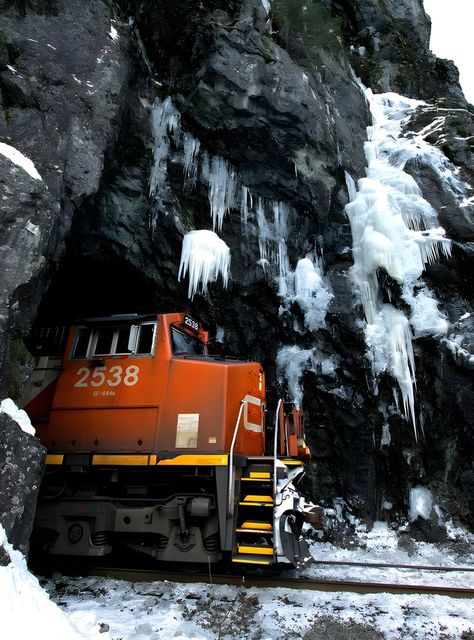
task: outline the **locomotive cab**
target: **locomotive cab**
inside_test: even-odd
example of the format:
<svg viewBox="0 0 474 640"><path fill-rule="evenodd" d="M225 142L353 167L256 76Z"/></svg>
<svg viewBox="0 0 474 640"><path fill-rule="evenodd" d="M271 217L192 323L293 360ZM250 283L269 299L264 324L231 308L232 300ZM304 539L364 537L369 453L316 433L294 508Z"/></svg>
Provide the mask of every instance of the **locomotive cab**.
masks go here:
<svg viewBox="0 0 474 640"><path fill-rule="evenodd" d="M70 329L62 360L41 356L26 395L25 407L37 429L38 436L48 449L46 472L37 511L34 542L48 553L82 556L102 556L123 544L163 560L202 562L219 560L226 549L241 559L249 553L238 553L237 530L247 498L242 492L247 481L262 481L272 505L277 472L280 480L286 473L265 457L265 379L260 363L225 359L208 355L208 336L198 322L184 314L126 315L84 319ZM298 415L287 409L280 413L280 448L302 470L302 429ZM277 534L272 542L262 555L278 560ZM269 503L260 496L251 506L268 510ZM273 509L267 523L274 530ZM262 472L251 470L260 465L270 470ZM246 527L244 540L253 532Z"/></svg>

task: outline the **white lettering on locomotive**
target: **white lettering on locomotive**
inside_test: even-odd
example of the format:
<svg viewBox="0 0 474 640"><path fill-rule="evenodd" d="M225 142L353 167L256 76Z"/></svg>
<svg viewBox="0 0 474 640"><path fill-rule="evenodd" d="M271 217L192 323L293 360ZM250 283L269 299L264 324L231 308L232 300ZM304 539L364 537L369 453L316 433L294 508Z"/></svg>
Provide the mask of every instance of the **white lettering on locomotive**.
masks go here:
<svg viewBox="0 0 474 640"><path fill-rule="evenodd" d="M89 385L93 387L100 387L106 384L110 387L115 387L119 385L123 382L126 386L134 386L139 381L139 367L135 365L128 366L124 371L121 366L115 365L108 369L105 367L97 367L92 370L87 367L82 367L75 373L80 378L75 382L74 387L79 388L87 388Z"/></svg>

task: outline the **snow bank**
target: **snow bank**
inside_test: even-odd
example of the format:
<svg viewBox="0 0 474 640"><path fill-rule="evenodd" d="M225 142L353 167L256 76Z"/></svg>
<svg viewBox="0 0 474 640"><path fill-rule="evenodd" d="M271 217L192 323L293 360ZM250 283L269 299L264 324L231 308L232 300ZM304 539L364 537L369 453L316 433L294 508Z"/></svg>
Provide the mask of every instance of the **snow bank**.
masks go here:
<svg viewBox="0 0 474 640"><path fill-rule="evenodd" d="M5 143L0 142L0 153L7 158L16 165L20 167L34 179L42 181L42 179L35 166L32 160L28 158L15 148Z"/></svg>
<svg viewBox="0 0 474 640"><path fill-rule="evenodd" d="M13 401L9 398L2 400L0 407L0 413L4 413L10 416L14 420L16 421L23 431L32 435L35 435L35 429L31 423L30 418L24 410L19 409Z"/></svg>
<svg viewBox="0 0 474 640"><path fill-rule="evenodd" d="M37 640L50 640L56 638L63 640L79 640L99 638L98 625L90 620L87 628L83 627L84 635L76 630L65 615L49 598L47 594L41 587L37 579L27 569L25 558L8 543L4 529L0 524L0 547L3 546L11 561L6 567L0 566L0 614L2 637L6 640L26 640L31 637ZM101 640L111 640L106 634L100 634Z"/></svg>
<svg viewBox="0 0 474 640"><path fill-rule="evenodd" d="M189 272L188 298L192 299L199 288L202 293L206 295L209 282L215 282L220 274L225 288L227 286L230 267L230 248L214 232L207 230L194 230L185 235L183 239L181 258L178 275L178 281Z"/></svg>

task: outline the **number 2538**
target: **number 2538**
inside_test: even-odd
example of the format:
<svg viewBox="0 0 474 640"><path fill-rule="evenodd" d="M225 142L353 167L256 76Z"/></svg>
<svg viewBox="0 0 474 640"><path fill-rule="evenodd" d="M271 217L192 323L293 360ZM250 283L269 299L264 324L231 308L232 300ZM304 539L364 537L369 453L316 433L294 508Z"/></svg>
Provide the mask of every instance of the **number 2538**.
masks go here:
<svg viewBox="0 0 474 640"><path fill-rule="evenodd" d="M111 387L116 387L122 383L127 386L134 386L138 381L139 371L139 367L135 365L130 365L125 370L120 366L112 366L109 370L105 367L96 367L92 370L87 367L82 367L75 373L80 377L73 386L82 388L90 386L97 387L104 385Z"/></svg>

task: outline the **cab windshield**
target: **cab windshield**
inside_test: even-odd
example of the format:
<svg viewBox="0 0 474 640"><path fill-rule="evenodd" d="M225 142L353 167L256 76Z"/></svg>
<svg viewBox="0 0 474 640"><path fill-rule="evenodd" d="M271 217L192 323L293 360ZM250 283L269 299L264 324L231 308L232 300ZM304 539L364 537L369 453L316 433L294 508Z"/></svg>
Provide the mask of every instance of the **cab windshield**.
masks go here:
<svg viewBox="0 0 474 640"><path fill-rule="evenodd" d="M184 354L191 355L207 355L207 348L205 344L196 337L189 334L175 327L171 327L172 350L174 355L180 355Z"/></svg>

